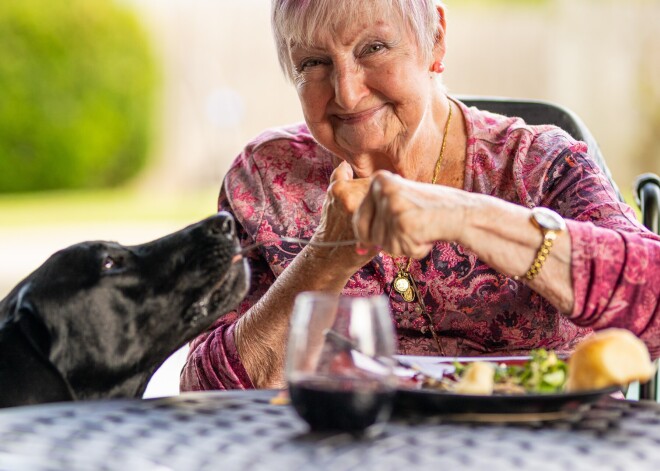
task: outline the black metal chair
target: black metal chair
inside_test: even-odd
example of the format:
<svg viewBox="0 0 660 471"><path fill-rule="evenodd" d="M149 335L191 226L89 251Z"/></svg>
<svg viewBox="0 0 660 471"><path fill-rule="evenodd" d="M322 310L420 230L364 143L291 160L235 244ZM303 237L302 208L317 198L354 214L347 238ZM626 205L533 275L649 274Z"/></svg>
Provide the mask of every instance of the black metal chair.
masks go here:
<svg viewBox="0 0 660 471"><path fill-rule="evenodd" d="M515 116L523 118L530 125L549 124L556 125L570 134L573 138L585 142L588 146L590 154L601 168L612 184L620 200L624 200L614 180L595 139L580 118L574 113L566 108L546 101L528 100L499 97L471 96L457 96L466 105L508 116ZM651 231L659 234L660 224L660 179L656 174L646 173L638 176L634 183L634 191L636 202L641 211L643 224ZM647 383L640 385L639 394L639 399L647 399L658 400L658 384L660 379L657 372L653 379Z"/></svg>
<svg viewBox="0 0 660 471"><path fill-rule="evenodd" d="M634 183L634 188L635 200L641 211L643 224L650 230L655 233L660 235L660 210L659 206L660 196L660 179L657 175L650 173L646 173L637 177ZM640 385L640 399L649 399L658 400L658 384L660 380L657 369L653 379L647 383ZM656 366L659 364L656 359Z"/></svg>

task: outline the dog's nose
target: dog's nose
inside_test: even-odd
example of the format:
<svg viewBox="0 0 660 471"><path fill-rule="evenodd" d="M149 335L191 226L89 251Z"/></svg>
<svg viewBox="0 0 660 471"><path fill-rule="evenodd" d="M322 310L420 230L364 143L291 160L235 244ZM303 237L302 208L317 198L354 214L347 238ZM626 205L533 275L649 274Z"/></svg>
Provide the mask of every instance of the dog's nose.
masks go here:
<svg viewBox="0 0 660 471"><path fill-rule="evenodd" d="M209 230L211 234L218 235L223 235L229 237L234 237L236 232L235 223L233 216L227 212L220 212L213 218L209 226Z"/></svg>

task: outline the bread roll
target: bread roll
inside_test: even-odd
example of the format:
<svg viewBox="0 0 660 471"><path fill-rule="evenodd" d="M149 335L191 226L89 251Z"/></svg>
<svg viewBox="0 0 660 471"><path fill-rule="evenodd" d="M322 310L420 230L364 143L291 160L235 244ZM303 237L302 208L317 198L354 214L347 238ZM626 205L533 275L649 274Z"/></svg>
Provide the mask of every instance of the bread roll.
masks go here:
<svg viewBox="0 0 660 471"><path fill-rule="evenodd" d="M454 392L461 394L472 395L489 395L493 393L495 368L493 364L486 362L478 361L468 364L464 373L455 387Z"/></svg>
<svg viewBox="0 0 660 471"><path fill-rule="evenodd" d="M596 332L578 344L568 363L569 375L567 385L567 391L594 390L616 385L623 386L634 381L647 382L655 372L648 350L643 342L628 330L613 328Z"/></svg>

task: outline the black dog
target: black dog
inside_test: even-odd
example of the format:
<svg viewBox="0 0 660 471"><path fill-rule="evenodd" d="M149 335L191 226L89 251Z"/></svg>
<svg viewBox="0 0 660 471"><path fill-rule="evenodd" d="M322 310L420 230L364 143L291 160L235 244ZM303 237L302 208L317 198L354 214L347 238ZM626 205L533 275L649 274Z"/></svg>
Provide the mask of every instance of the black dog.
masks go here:
<svg viewBox="0 0 660 471"><path fill-rule="evenodd" d="M40 267L14 288L0 304L0 407L60 401L114 397L141 397L152 374L168 356L211 325L219 317L233 308L244 297L248 287L248 263L236 256L239 250L231 215L221 213L163 238L141 245L128 247L109 242L84 242L55 253Z"/></svg>

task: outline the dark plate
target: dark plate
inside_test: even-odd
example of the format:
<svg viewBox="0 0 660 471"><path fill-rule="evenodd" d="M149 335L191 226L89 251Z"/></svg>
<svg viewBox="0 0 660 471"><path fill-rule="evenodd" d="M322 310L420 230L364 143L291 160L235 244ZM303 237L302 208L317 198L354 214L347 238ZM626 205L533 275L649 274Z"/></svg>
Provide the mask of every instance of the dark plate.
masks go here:
<svg viewBox="0 0 660 471"><path fill-rule="evenodd" d="M610 387L605 389L568 393L504 395L500 394L487 396L458 394L428 389L398 389L395 398L394 411L396 415L407 415L411 413L419 415L441 414L448 417L463 420L492 421L518 421L551 420L565 418L584 409L588 405L597 401L604 396L614 393L620 389L616 387Z"/></svg>

